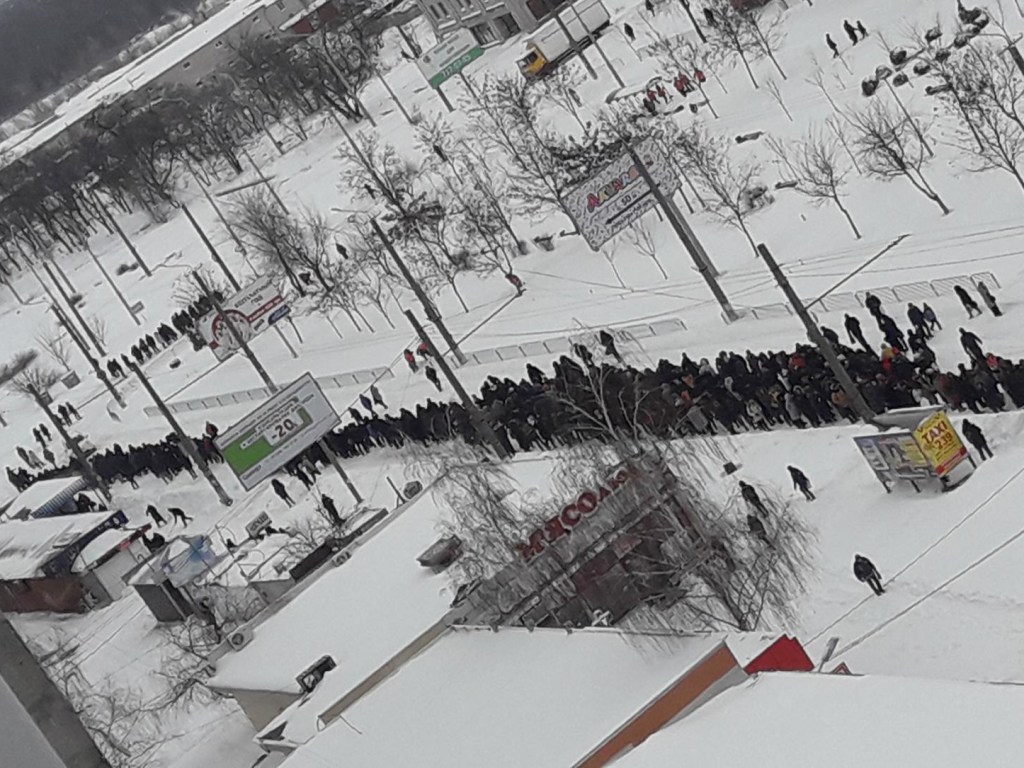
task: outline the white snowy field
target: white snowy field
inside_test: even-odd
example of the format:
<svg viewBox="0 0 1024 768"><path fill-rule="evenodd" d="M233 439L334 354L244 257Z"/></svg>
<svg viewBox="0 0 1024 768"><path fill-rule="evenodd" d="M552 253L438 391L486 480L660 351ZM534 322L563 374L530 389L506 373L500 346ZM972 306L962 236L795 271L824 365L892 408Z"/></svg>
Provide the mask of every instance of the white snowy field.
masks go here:
<svg viewBox="0 0 1024 768"><path fill-rule="evenodd" d="M883 493L850 440L859 427L746 435L736 438L744 479L786 486L785 465L797 464L812 478L819 500L802 506L818 534L814 583L797 607L798 625L786 628L819 652L831 636L839 637L839 658L858 672L1024 682L1023 620L1015 492L1024 452L1021 415L1008 413L979 419L997 454L963 487L946 496ZM851 174L846 202L864 237L856 240L838 212L785 191L750 220L753 237L768 244L803 297L816 298L902 235L902 241L840 288L843 293L990 271L999 279L1004 318L987 315L967 323L954 296L927 298L945 324L934 347L946 369L964 360L955 332L960 323L980 334L988 349L1015 359L1024 356L1020 332L1024 192L1006 172L973 173L950 144L951 126L917 79L898 91L916 116L936 119L929 133L938 154L924 172L953 210L948 216L902 181L885 184ZM516 300L501 276L459 278L469 312L447 291L436 299L447 321L468 352L592 329L679 317L688 329L626 346L630 362L643 365L686 352L695 359L726 349L785 349L804 337L797 320L787 316L723 323L716 306L665 222L647 216L667 278L623 236L594 254L579 237L558 237L554 252L535 250L515 262L528 291ZM832 113L829 101L807 80L818 57L833 101L843 108L863 105L858 81L886 59L879 35L895 44L905 22L931 23L938 13L951 29L952 3L895 4L878 0L781 4L776 0L767 12L784 14L785 43L778 58L786 80L765 60L753 65L759 83L776 78L793 120L738 67L718 69L706 88L721 118L701 114L709 130L728 136L755 131L794 139ZM334 318L344 340L319 316L295 317L302 342L285 326L301 357L293 359L274 333L260 337L253 347L276 380L286 382L309 370L318 376L390 365L395 375L379 385L392 413L438 395L429 383L408 371L400 356L414 338L396 305L388 307L395 329L373 308L364 310L375 330L356 330L341 312ZM121 352L174 311L174 283L210 258L182 215L159 226L136 214L121 221L155 273L147 279L138 270L114 278L129 300L146 303L141 331L125 314L87 254L63 254L59 261L85 299L84 312L106 320L110 350ZM18 627L40 640L57 628L76 636L84 676L96 684L130 685L155 696L165 640L139 599L129 594L107 609L83 617L19 616ZM328 122L282 157L268 144L251 151L291 208L315 207L345 231L347 210L366 206L341 184L340 132ZM138 523L147 504L181 507L196 517L188 532L219 531L239 538L245 522L266 509L279 526L311 512L311 495L288 513L266 487L246 495L223 468L217 472L237 502L224 509L207 486L178 477L170 486L149 478L138 491L115 488L116 502ZM170 738L152 765L248 767L258 755L243 716L228 704L196 710L167 725ZM146 366L158 391L174 401L258 387L262 382L241 357L217 365L210 352L193 353L184 340ZM689 219L723 276L722 285L739 309L777 303L783 298L741 235L699 211ZM78 429L100 447L157 439L170 431L162 421L143 414L150 400L134 383L125 386L128 407L115 422L108 414L109 397L89 374L80 387L67 395L83 413ZM23 274L14 287L33 303L22 307L5 291L0 306L0 358L37 345L33 339L51 323L40 285ZM661 70L655 62L638 60L619 30L625 20L637 31L638 47L653 40L642 4L610 3L617 24L600 41L628 84L639 84ZM345 464L370 503L391 506L395 500L386 478L401 486L410 473L409 456L384 451ZM362 93L382 138L419 163L427 158L379 83L371 82ZM0 448L13 466L15 445L27 445L42 414L12 392L0 392L0 406L10 426L0 431ZM389 82L406 104L433 115L444 108L423 85L418 69L389 52ZM241 278L254 275L236 253L197 189L188 193L194 212ZM487 72L513 73L523 40L515 39L490 50L468 73L477 84ZM875 599L850 573L853 553L868 554L892 583L886 596ZM593 51L588 52L601 77L577 85L592 118L616 84ZM465 367L460 375L472 390L488 375L521 377L525 360ZM197 433L208 419L223 427L247 413L249 405L181 415L183 426ZM770 185L781 178L762 140L734 146L735 157L764 160L762 179ZM570 227L563 216L516 217L522 233L551 234ZM91 245L110 271L130 257L116 238L95 237ZM690 28L680 7L663 4L652 26L669 35ZM873 35L851 49L840 28L845 17L862 20ZM478 147L480 138L461 110L447 117L452 132ZM577 130L573 118L553 105L544 114L561 131ZM327 390L339 411L355 403L359 388ZM320 481L343 508L350 505L343 486L332 476ZM844 63L831 58L823 42L826 31L841 43ZM821 321L841 332L842 311L820 313ZM445 88L458 104L469 97L455 79ZM1011 32L1024 30L1023 20L1008 5ZM903 323L903 310L889 302L889 312ZM166 364L176 354L183 364L173 371ZM251 171L222 188L256 178Z"/></svg>

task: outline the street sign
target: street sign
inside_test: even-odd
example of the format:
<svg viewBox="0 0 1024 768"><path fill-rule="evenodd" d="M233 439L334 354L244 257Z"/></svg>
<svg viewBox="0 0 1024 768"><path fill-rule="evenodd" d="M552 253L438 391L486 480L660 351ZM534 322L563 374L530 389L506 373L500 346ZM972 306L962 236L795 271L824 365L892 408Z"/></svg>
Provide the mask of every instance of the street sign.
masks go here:
<svg viewBox="0 0 1024 768"><path fill-rule="evenodd" d="M460 29L421 56L417 61L420 70L431 87L436 89L446 81L459 73L473 61L483 56L484 50L469 30Z"/></svg>
<svg viewBox="0 0 1024 768"><path fill-rule="evenodd" d="M336 426L340 419L311 374L307 373L273 396L219 436L215 443L245 489L250 490L269 477Z"/></svg>
<svg viewBox="0 0 1024 768"><path fill-rule="evenodd" d="M879 480L888 492L896 481L905 480L917 487L917 483L935 478L935 474L928 460L918 446L910 432L899 432L855 437L854 441Z"/></svg>
<svg viewBox="0 0 1024 768"><path fill-rule="evenodd" d="M955 429L944 412L940 410L922 422L913 432L914 439L931 466L940 478L945 476L966 457L968 452Z"/></svg>
<svg viewBox="0 0 1024 768"><path fill-rule="evenodd" d="M253 282L223 302L222 307L231 320L242 339L247 342L289 314L290 309L280 292L268 276ZM198 325L200 333L210 346L218 360L225 360L239 349L224 317L213 310L200 319Z"/></svg>
<svg viewBox="0 0 1024 768"><path fill-rule="evenodd" d="M597 251L600 246L638 220L647 212L656 206L657 202L649 186L643 178L628 152L619 158L589 180L569 192L563 199L567 209L592 249ZM653 139L647 139L636 146L635 150L653 179L667 197L679 189L680 181Z"/></svg>
<svg viewBox="0 0 1024 768"><path fill-rule="evenodd" d="M142 301L137 301L130 306L130 311L134 314L139 314L144 310L145 306Z"/></svg>

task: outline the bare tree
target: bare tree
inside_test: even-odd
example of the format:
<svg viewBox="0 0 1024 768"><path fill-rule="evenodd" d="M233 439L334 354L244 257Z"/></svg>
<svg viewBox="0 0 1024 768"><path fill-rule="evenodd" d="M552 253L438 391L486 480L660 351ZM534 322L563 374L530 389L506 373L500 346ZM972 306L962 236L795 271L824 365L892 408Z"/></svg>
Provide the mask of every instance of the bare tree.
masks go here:
<svg viewBox="0 0 1024 768"><path fill-rule="evenodd" d="M819 128L812 127L801 139L787 144L774 137L768 138L767 144L784 169L789 179L797 183L796 191L808 198L817 206L832 203L843 214L857 239L862 236L842 200L844 196L842 190L846 183L849 172L839 153L839 142Z"/></svg>
<svg viewBox="0 0 1024 768"><path fill-rule="evenodd" d="M262 188L254 188L243 193L233 205L228 214L233 228L237 230L247 246L262 257L271 269L280 269L294 289L301 295L305 295L304 283L297 275L296 268L306 268L313 272L326 292L331 288L325 277L325 254L312 249L306 239L302 224L284 211L276 203L268 191Z"/></svg>
<svg viewBox="0 0 1024 768"><path fill-rule="evenodd" d="M793 117L786 105L779 86L777 82L772 78L768 78L766 82L766 89L774 100L776 101L788 119L793 123Z"/></svg>
<svg viewBox="0 0 1024 768"><path fill-rule="evenodd" d="M541 84L545 97L571 115L585 132L589 126L583 119L580 111L583 107L584 103L577 90L578 82L572 62L556 68L552 74L544 79Z"/></svg>
<svg viewBox="0 0 1024 768"><path fill-rule="evenodd" d="M730 0L709 0L704 4L714 12L716 24L711 30L710 44L726 56L739 58L755 88L759 87L750 64L751 58L768 57L784 80L786 76L775 55L781 44L781 13L768 18L764 9L742 10Z"/></svg>
<svg viewBox="0 0 1024 768"><path fill-rule="evenodd" d="M105 321L97 315L92 315L86 318L86 323L88 324L93 336L95 337L101 346L106 347L107 335L107 326Z"/></svg>
<svg viewBox="0 0 1024 768"><path fill-rule="evenodd" d="M652 259L657 266L664 279L668 279L668 275L661 263L658 257L656 243L650 228L641 219L628 230L627 237L635 249L642 254Z"/></svg>
<svg viewBox="0 0 1024 768"><path fill-rule="evenodd" d="M72 349L66 336L61 329L51 329L36 335L36 340L40 347L69 374L72 370L70 364L72 356Z"/></svg>
<svg viewBox="0 0 1024 768"><path fill-rule="evenodd" d="M931 186L923 174L926 152L914 128L904 116L895 114L890 107L876 100L868 108L848 115L848 120L854 135L854 143L863 167L868 174L882 180L904 179L928 199L937 205L944 215L950 212L944 201Z"/></svg>

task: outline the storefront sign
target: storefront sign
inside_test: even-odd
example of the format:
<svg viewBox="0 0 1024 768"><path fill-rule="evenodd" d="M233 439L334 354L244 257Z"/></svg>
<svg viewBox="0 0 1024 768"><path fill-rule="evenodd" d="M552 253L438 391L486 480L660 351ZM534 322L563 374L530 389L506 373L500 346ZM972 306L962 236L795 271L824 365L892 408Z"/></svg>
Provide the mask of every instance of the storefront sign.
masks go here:
<svg viewBox="0 0 1024 768"><path fill-rule="evenodd" d="M544 551L548 546L569 535L573 529L587 520L608 497L639 473L635 467L627 466L619 469L601 485L595 489L582 492L576 500L562 508L560 512L531 533L525 541L516 545L516 550L525 562L529 562Z"/></svg>
<svg viewBox="0 0 1024 768"><path fill-rule="evenodd" d="M944 477L967 456L967 450L955 429L944 412L939 411L921 423L913 432L914 439L932 468L939 477Z"/></svg>

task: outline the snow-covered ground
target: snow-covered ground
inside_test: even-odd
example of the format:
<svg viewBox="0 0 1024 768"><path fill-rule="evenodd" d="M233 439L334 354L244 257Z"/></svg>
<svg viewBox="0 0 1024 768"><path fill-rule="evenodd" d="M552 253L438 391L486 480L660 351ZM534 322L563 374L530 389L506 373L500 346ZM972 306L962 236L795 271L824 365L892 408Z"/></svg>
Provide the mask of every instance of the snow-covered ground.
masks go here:
<svg viewBox="0 0 1024 768"><path fill-rule="evenodd" d="M1024 534L1016 508L1024 456L1019 413L980 417L996 453L963 488L942 496L899 491L887 496L868 470L850 439L861 427L742 435L734 440L745 479L787 487L786 464L799 465L813 480L819 500L800 504L818 534L814 582L797 606L798 626L784 628L811 645L812 657L838 636L838 657L856 671L966 680L1024 681L1024 590L1017 539ZM925 173L953 210L947 217L908 185L850 177L848 206L864 237L857 241L840 215L784 190L749 222L755 238L768 244L803 297L816 298L903 235L898 244L842 286L844 293L990 271L998 278L1005 317L983 316L968 323L951 294L928 299L945 324L934 345L943 368L963 361L955 330L960 322L982 336L988 348L1013 359L1024 357L1024 341L1015 325L1022 311L1022 191L1007 173L970 173L947 141L950 127L940 120L931 132L938 154ZM470 312L463 312L450 291L439 295L439 308L468 351L567 335L581 329L680 318L687 328L626 347L631 362L642 364L686 351L694 360L727 349L785 349L804 337L801 325L788 314L752 315L728 326L667 224L648 216L668 279L623 236L595 254L577 237L558 237L554 252L535 250L515 262L528 292L516 300L502 278L459 278ZM950 28L952 3L924 2L911 5L865 0L841 4L788 2L779 62L789 77L779 82L792 122L763 88L754 91L742 67L718 70L706 88L721 118L703 117L709 130L727 136L756 131L793 139L832 113L828 100L807 80L817 56L833 100L842 107L862 104L858 81L886 59L879 32L895 43L905 20L930 24L938 12ZM344 339L320 316L296 317L298 360L269 332L253 347L275 379L288 382L307 370L320 376L389 365L395 375L379 383L391 412L437 396L432 386L405 366L400 355L414 337L393 305L394 330L374 309L365 310L375 330L356 330L342 312L333 318ZM146 303L142 330L127 317L87 254L63 255L60 261L85 300L84 312L107 321L109 347L119 353L170 315L175 283L209 256L182 216L156 226L139 214L121 220L155 274L147 279L137 270L114 278L129 300ZM42 643L57 628L78 638L77 656L86 679L156 693L165 638L139 599L129 592L114 605L86 616L16 616L17 627ZM217 472L237 503L221 508L210 488L178 477L170 486L149 478L138 491L115 488L115 501L137 523L147 505L180 506L196 518L188 533L217 530L240 537L244 524L264 510L280 525L311 512L311 494L287 512L265 486L247 495L223 467ZM280 156L268 143L251 149L290 207L312 206L344 229L347 214L331 212L362 206L341 183L340 131L325 122L309 140ZM258 757L246 719L228 703L197 709L166 725L171 738L153 758L152 765L244 767ZM241 356L221 364L182 342L147 365L155 387L172 402L260 386L261 381ZM739 309L775 304L783 299L741 235L699 212L689 219L723 276L722 285ZM125 386L128 407L117 422L108 415L109 397L90 375L68 397L80 407L80 430L99 446L156 439L168 434L166 423L143 414L150 401L133 383ZM24 274L14 285L31 303L23 307L5 293L0 311L2 357L36 345L34 338L51 323L40 285ZM628 85L643 83L659 67L636 57L619 30L627 20L637 32L638 47L652 41L642 3L610 2L616 24L601 42ZM394 506L388 477L400 487L414 472L406 455L384 450L346 463L346 469L372 505ZM377 81L362 93L384 139L421 161L413 133ZM17 395L0 391L0 408L10 425L0 432L0 448L13 466L15 445L29 445L41 414ZM444 112L414 65L392 56L387 80L407 105L433 115ZM240 277L251 275L197 189L190 205ZM487 72L514 72L523 41L514 39L492 49L467 72L476 82ZM855 552L868 554L892 583L885 597L875 598L851 576ZM581 80L578 89L592 117L616 83L591 52L601 78ZM460 374L471 390L489 375L521 377L525 360L467 366ZM209 419L225 427L251 409L243 405L180 415L184 427L197 433ZM652 24L667 35L686 30L690 25L678 4L665 3ZM95 237L92 246L110 271L130 258L116 238ZM569 225L561 216L517 218L516 226L530 235L558 232ZM934 115L938 107L918 81L900 94L918 116ZM850 49L840 26L846 17L863 20L873 36ZM734 146L736 158L769 158L763 140ZM452 132L478 143L461 110L447 117ZM339 410L356 402L359 387L326 391ZM325 476L320 485L347 507L349 499L337 478ZM555 106L545 112L552 125L571 132L576 124ZM845 63L832 59L823 43L826 31L840 41ZM470 98L456 79L444 87L457 104ZM763 60L753 66L759 82L779 75ZM840 330L843 311L818 313L823 323ZM768 185L782 177L768 161L762 178ZM1024 25L1013 9L1008 20L1014 32Z"/></svg>

